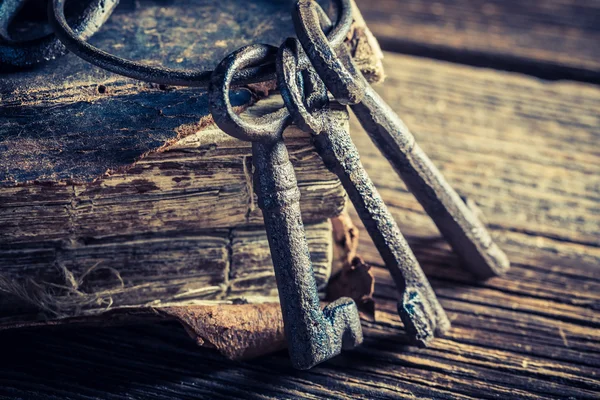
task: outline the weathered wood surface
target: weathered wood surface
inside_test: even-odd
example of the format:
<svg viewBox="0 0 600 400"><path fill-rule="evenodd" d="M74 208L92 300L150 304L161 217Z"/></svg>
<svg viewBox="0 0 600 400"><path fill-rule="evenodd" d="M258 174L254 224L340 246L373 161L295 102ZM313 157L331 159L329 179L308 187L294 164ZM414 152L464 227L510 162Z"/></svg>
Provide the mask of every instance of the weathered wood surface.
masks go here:
<svg viewBox="0 0 600 400"><path fill-rule="evenodd" d="M600 167L598 159L600 88L567 82L551 83L519 75L471 68L386 53L387 84L377 89L403 117L423 147L457 190L478 203L494 236L513 263L507 277L477 283L467 274L422 210L360 130L352 131L365 165L410 241L454 325L446 338L435 339L430 349L408 347L395 308L396 291L389 275L381 266L373 267L376 277L377 322L364 324L365 344L309 371L293 371L284 352L250 362L232 363L211 350L198 349L176 325L51 332L30 330L1 333L0 394L7 398L165 399L182 398L333 398L540 399L594 399L600 389L600 244L598 240L600 229ZM379 257L363 230L358 254L379 265Z"/></svg>
<svg viewBox="0 0 600 400"><path fill-rule="evenodd" d="M16 246L11 250L4 250L0 259L0 326L11 321L24 321L98 314L108 310L124 307L160 306L166 304L173 306L192 304L199 302L278 301L277 289L266 234L263 228L236 228L232 229L184 231L174 233L113 237L91 240L83 246L59 249L28 249L27 253ZM330 277L332 261L332 233L330 221L306 225L306 233L318 286L322 289ZM8 296L7 292L24 296Z"/></svg>
<svg viewBox="0 0 600 400"><path fill-rule="evenodd" d="M575 79L600 83L600 1L576 0L456 0L435 2L426 0L356 0L358 5L370 28L386 50L426 56L464 63L518 71L553 79Z"/></svg>
<svg viewBox="0 0 600 400"><path fill-rule="evenodd" d="M600 137L600 91L597 87L567 82L553 84L522 76L386 54L387 86L379 88L383 96L405 120L426 152L460 193L477 203L484 215L495 239L511 260L512 266L506 277L478 284L463 270L445 242L439 238L435 227L397 177L388 175L389 168L363 133L354 135L365 165L409 240L452 320L453 328L446 339L439 341L419 360L410 356L402 359L428 370L431 397L458 397L462 394L477 398L595 398L600 388L600 241L600 168L597 144ZM377 280L376 296L393 299L395 291L386 271L375 268ZM395 306L387 302L381 305L377 329L382 325L396 325ZM363 234L358 252L370 262L382 263L374 248ZM355 122L350 131L359 131ZM381 357L391 358L384 350Z"/></svg>

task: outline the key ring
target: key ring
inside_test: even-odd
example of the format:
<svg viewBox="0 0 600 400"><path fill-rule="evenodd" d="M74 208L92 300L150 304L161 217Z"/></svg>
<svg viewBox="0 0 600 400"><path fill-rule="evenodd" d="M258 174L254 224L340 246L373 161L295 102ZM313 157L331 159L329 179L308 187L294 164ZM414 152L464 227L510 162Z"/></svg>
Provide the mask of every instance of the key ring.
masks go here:
<svg viewBox="0 0 600 400"><path fill-rule="evenodd" d="M354 63L349 61L351 57L347 49L342 47L337 48L330 45L323 31L323 20L319 15L319 7L311 0L299 0L292 15L297 35L314 68L322 79L329 90L339 103L346 105L359 103L364 95L367 84L362 74L356 67ZM350 0L341 0L345 7L351 8Z"/></svg>
<svg viewBox="0 0 600 400"><path fill-rule="evenodd" d="M289 113L285 107L264 116L243 119L233 111L229 97L230 86L236 72L244 67L257 63L272 62L277 54L277 47L261 44L244 47L228 55L218 66L212 74L210 85L209 96L210 111L216 124L224 131L240 140L249 141L257 141L271 138L275 140L281 137L285 128L289 125L290 121Z"/></svg>
<svg viewBox="0 0 600 400"><path fill-rule="evenodd" d="M48 19L56 35L68 50L87 61L102 68L121 75L140 80L161 84L179 86L187 86L208 88L212 71L200 71L151 66L112 55L87 43L83 37L79 37L67 23L64 12L65 0L52 0L48 5ZM348 0L334 0L338 10L338 17L335 25L325 36L333 48L338 48L343 42L349 31L353 21L351 5ZM237 72L232 79L232 86L269 81L275 79L275 67L273 63L251 67ZM323 22L326 16L320 7L315 7L316 19ZM117 4L119 0L108 0Z"/></svg>
<svg viewBox="0 0 600 400"><path fill-rule="evenodd" d="M284 129L291 123L292 119L303 129L319 132L326 123L325 119L316 118L318 111L309 112L304 106L301 91L297 84L296 79L300 71L310 73L312 67L301 48L297 39L289 37L279 48L264 44L246 46L228 55L212 73L209 94L210 109L216 124L229 134L241 140L250 141L260 141L268 138L279 139L283 133ZM263 116L243 119L233 111L229 98L229 91L236 72L255 64L263 64L272 63L277 55L276 69L278 87L284 100L285 107ZM328 104L327 92L320 79L306 79L305 84L313 83L321 86L313 88L308 102L319 102L321 107ZM316 15L322 28L326 29L331 28L332 23L320 7L316 7ZM347 0L340 1L348 11L351 6Z"/></svg>
<svg viewBox="0 0 600 400"><path fill-rule="evenodd" d="M320 133L328 122L324 114L318 111L329 105L328 95L322 80L315 76L311 66L302 66L300 60L303 52L297 39L293 38L288 38L279 49L277 66L278 87L285 104L295 123L303 130L310 132Z"/></svg>
<svg viewBox="0 0 600 400"><path fill-rule="evenodd" d="M57 36L52 34L47 34L25 40L11 37L8 30L9 26L24 5L25 0L3 0L0 4L0 66L6 65L12 67L25 67L56 58L66 53L67 49ZM110 16L120 0L91 0L84 10L83 14L76 19L71 33L85 41L96 32Z"/></svg>

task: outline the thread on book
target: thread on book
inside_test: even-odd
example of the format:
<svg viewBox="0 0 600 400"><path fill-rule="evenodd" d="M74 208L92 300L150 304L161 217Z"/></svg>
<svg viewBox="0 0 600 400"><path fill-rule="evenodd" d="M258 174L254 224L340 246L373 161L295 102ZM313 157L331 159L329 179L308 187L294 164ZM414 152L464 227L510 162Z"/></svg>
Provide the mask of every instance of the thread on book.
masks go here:
<svg viewBox="0 0 600 400"><path fill-rule="evenodd" d="M48 317L61 318L81 315L85 309L102 307L104 312L109 310L113 303L113 295L124 292L125 284L118 270L107 266L100 266L100 261L84 272L81 276L77 277L67 268L59 263L55 264L60 283L44 281L39 282L31 278L21 282L0 275L0 291L10 294L35 307ZM112 289L95 292L86 292L83 287L91 273L100 270L109 271L119 282L119 287Z"/></svg>

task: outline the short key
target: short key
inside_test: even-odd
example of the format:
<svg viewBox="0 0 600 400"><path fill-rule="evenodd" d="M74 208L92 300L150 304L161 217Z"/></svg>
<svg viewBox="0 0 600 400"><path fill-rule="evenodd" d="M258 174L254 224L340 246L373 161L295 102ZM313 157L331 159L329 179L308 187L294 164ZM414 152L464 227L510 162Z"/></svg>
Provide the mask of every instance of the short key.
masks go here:
<svg viewBox="0 0 600 400"><path fill-rule="evenodd" d="M494 242L485 227L446 181L440 172L418 145L406 126L365 80L343 45L334 50L327 41L320 25L322 12L317 3L311 0L298 0L293 15L293 19L298 37L309 59L331 93L341 104L349 104L365 130L381 152L388 160L435 223L442 234L472 273L481 280L503 274L508 270L510 264L506 256ZM351 4L349 0L342 0L343 7L350 8Z"/></svg>
<svg viewBox="0 0 600 400"><path fill-rule="evenodd" d="M358 311L352 299L342 298L321 309L299 206L300 196L294 171L282 137L284 130L291 120L288 111L284 108L253 120L243 119L234 113L229 102L229 88L234 74L242 68L263 63L272 59L276 52L275 47L264 45L252 45L240 49L226 57L215 70L211 78L210 99L211 112L216 123L225 132L239 139L252 142L252 154L254 169L254 185L263 214L276 278L291 361L297 369L307 369L340 353L342 349L352 348L362 342L362 333Z"/></svg>
<svg viewBox="0 0 600 400"><path fill-rule="evenodd" d="M300 45L296 39L290 38L281 46L277 64L277 72L280 90L285 102L297 125L313 134L316 148L327 167L338 176L391 274L400 292L398 311L413 344L424 346L435 336L444 334L451 326L447 317L413 253L362 165L356 148L347 132L340 125L342 121L336 121L329 108L327 92L321 80L311 66L299 66L302 58ZM300 79L303 85L297 85Z"/></svg>

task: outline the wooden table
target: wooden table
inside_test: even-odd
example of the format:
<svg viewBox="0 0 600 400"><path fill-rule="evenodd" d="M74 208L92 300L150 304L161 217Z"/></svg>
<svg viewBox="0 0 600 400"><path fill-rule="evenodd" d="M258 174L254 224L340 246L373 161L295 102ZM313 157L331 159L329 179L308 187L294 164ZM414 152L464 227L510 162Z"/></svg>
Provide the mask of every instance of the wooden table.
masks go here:
<svg viewBox="0 0 600 400"><path fill-rule="evenodd" d="M598 398L600 387L600 148L600 100L598 52L599 3L578 1L513 2L464 0L440 3L412 0L399 9L392 0L361 0L360 5L373 31L382 37L385 48L429 56L438 60L385 52L387 82L377 90L403 118L425 150L456 189L479 205L496 240L508 255L513 265L507 276L479 283L467 274L422 210L354 121L353 133L364 163L414 249L454 325L446 337L435 340L429 349L408 347L395 308L395 287L365 232L361 236L359 253L375 265L377 322L364 323L365 344L309 371L293 371L284 352L247 362L229 362L214 351L197 347L177 324L136 326L125 328L12 331L0 333L0 398L57 399L340 398L567 399ZM489 65L522 73L476 68L480 55ZM539 76L570 81L539 80Z"/></svg>

